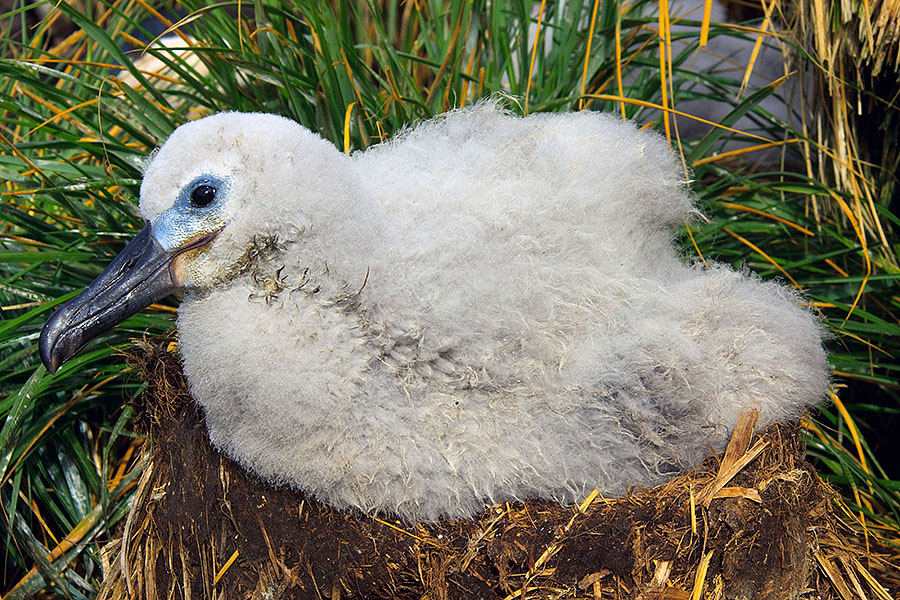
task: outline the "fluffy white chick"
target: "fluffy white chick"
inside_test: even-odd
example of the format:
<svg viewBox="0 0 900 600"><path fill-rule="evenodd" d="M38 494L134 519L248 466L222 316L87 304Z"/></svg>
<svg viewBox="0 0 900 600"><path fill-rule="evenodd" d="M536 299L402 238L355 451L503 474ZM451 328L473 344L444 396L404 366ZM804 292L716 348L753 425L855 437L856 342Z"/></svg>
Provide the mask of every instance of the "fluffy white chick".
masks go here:
<svg viewBox="0 0 900 600"><path fill-rule="evenodd" d="M163 292L187 288L177 319L180 352L192 395L203 406L211 439L218 448L270 482L296 487L332 505L416 521L471 516L490 502L531 498L577 501L596 487L607 495L622 494L630 484L654 485L702 460L710 447L722 448L740 413L757 407L762 425L797 416L823 399L829 380L820 324L791 290L720 267L691 267L674 250L672 232L693 210L675 158L663 139L612 117L590 112L517 118L488 103L441 116L349 158L329 143L290 120L270 115L222 113L177 128L148 164L141 190L141 212L150 222L148 235L167 257L170 276ZM44 359L56 366L50 341Z"/></svg>

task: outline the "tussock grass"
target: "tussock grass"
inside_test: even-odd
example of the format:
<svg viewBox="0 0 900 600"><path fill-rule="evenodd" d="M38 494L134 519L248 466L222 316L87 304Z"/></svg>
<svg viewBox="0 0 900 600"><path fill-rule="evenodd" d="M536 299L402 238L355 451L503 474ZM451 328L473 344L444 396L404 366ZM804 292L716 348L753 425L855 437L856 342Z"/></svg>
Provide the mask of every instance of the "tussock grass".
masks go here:
<svg viewBox="0 0 900 600"><path fill-rule="evenodd" d="M818 0L802 3L792 17L781 3L763 3L763 20L737 26L708 21L703 10L659 12L655 2L514 0L498 2L372 0L346 3L305 0L208 3L186 0L167 11L150 1L56 4L37 20L24 7L3 15L3 24L17 23L18 34L0 37L0 306L4 320L0 324L0 495L5 581L18 582L14 598L50 588L76 599L94 595L100 575L99 543L122 521L142 470L140 439L128 429L129 401L143 384L115 355L133 338L161 334L171 326L172 304L153 306L94 343L51 378L39 363L35 347L41 324L54 308L91 280L142 224L135 210L142 158L182 122L218 110L266 111L290 116L348 151L365 148L409 123L499 93L517 111L611 110L661 131L679 149L706 219L683 228L684 249L698 260L719 260L786 280L804 291L830 327L836 396L807 424L809 454L817 459L821 472L842 490L849 522L871 536L900 545L900 475L882 467L877 447L879 422L899 417L900 298L897 294L898 219L890 210L897 154L870 148L854 114L860 97L880 108L884 124L896 123L896 107L865 85L864 73L883 74L897 67L890 43L898 21L882 18L890 1L871 2L851 15L861 34L839 33L826 16L845 13ZM745 75L760 68L758 52L729 72L698 72L694 58L701 43L718 41L773 47L797 58L777 77L762 81ZM728 105L715 127L687 136L691 103L709 99ZM865 51L860 63L825 61L842 36L854 36ZM766 101L800 94L786 120L772 113ZM777 26L783 15L818 37L801 38ZM170 46L147 45L162 28L180 36ZM805 72L820 87L792 92ZM871 391L872 398L846 392L847 386ZM146 62L149 57L167 66L164 72Z"/></svg>

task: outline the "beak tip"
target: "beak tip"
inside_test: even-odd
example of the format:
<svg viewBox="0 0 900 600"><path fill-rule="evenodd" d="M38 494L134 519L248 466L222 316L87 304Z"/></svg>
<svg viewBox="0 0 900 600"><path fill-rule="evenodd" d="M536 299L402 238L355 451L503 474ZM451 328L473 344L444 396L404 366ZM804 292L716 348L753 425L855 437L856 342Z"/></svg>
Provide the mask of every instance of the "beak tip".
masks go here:
<svg viewBox="0 0 900 600"><path fill-rule="evenodd" d="M57 357L51 357L48 361L48 359L42 356L42 361L44 365L48 372L52 375L56 373L60 365L60 362Z"/></svg>
<svg viewBox="0 0 900 600"><path fill-rule="evenodd" d="M41 332L39 340L39 352L41 360L45 367L51 374L55 374L61 364L60 356L54 351L56 346L54 337L51 333L50 320L44 326Z"/></svg>
<svg viewBox="0 0 900 600"><path fill-rule="evenodd" d="M177 290L179 286L170 276L170 265L174 255L162 248L153 236L149 223L138 234L82 292L59 307L47 320L39 336L39 355L48 372L53 374L95 337L147 306Z"/></svg>

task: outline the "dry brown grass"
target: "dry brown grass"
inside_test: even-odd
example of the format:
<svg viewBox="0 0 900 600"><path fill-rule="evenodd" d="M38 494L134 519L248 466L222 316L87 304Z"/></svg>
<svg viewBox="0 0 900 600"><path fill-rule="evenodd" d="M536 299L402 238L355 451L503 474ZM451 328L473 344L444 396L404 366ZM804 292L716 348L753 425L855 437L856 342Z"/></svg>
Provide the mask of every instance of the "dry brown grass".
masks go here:
<svg viewBox="0 0 900 600"><path fill-rule="evenodd" d="M773 0L776 11L791 30L793 41L810 57L812 88L806 99L812 104L802 128L816 143L806 145L808 175L832 183L852 200L846 203L836 196L812 207L816 211L832 207L853 230L866 255L868 276L874 268L896 273L898 268L897 256L891 248L889 227L875 206L889 204L897 191L897 169L900 164L899 136L896 128L897 110L895 105L900 89L900 0L800 0L796 2Z"/></svg>

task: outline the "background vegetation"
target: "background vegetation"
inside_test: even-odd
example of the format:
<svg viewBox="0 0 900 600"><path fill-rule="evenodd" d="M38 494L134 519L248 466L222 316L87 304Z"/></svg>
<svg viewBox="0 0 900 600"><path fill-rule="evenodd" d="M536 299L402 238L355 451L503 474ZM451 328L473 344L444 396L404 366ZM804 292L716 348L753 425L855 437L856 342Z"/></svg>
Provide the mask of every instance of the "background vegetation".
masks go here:
<svg viewBox="0 0 900 600"><path fill-rule="evenodd" d="M830 330L836 394L807 424L810 451L823 475L839 487L848 524L875 540L900 546L900 475L896 437L888 433L898 420L898 222L892 211L897 154L885 151L895 141L896 107L862 76L880 59L879 72L895 75L896 56L876 45L879 3L858 7L846 17L837 4L823 13L820 2L791 11L777 1L750 8L751 20L735 25L705 20L703 4L611 0L503 1L375 0L331 3L308 0L159 3L151 0L95 0L33 6L14 5L3 17L0 53L0 336L0 536L3 549L2 588L12 598L27 598L41 589L75 598L91 597L101 576L101 545L126 515L145 448L128 427L129 401L143 385L117 355L136 338L161 334L171 327L174 299L134 316L50 376L40 364L35 345L42 324L56 306L89 282L142 224L135 208L143 158L181 122L219 110L264 111L290 116L348 151L363 149L411 123L498 93L517 112L599 110L615 112L661 132L679 150L705 220L684 225L684 252L697 260L723 261L802 288ZM852 20L868 53L853 69L836 50L854 47L835 33ZM176 36L168 47L147 44L164 30ZM718 125L709 127L676 111L705 114ZM699 60L698 48L707 41L719 58Z"/></svg>

